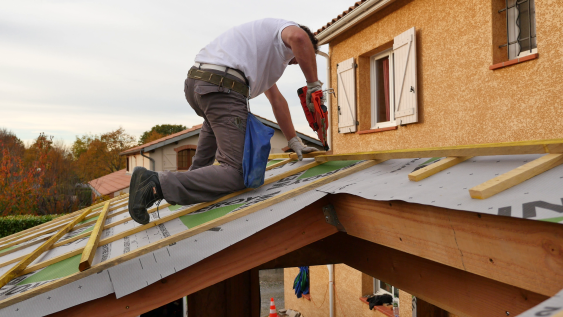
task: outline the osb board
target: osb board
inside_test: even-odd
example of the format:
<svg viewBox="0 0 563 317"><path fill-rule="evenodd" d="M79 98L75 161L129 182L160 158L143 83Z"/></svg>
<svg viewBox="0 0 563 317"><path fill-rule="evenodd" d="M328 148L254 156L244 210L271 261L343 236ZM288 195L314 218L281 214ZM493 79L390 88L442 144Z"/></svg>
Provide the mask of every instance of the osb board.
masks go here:
<svg viewBox="0 0 563 317"><path fill-rule="evenodd" d="M492 36L493 18L500 19L504 16L492 14L492 0L456 2L454 11L450 0L397 0L387 8L364 21L338 37L330 43L332 87L337 89L336 64L351 57L359 57L391 41L394 37L412 27L417 29L417 45L419 112L420 122L401 127L397 130L360 135L354 134L339 134L337 130L337 116L332 116L333 154L367 151L446 146L557 138L563 137L563 98L560 92L563 79L563 53L560 49L559 39L563 36L563 29L559 27L563 14L563 1L538 1L536 5L537 31L539 59L493 71L488 69L493 63ZM360 130L369 126L369 85L364 76L357 76L357 95ZM337 100L332 96L332 113L337 113ZM359 62L360 68L370 64Z"/></svg>

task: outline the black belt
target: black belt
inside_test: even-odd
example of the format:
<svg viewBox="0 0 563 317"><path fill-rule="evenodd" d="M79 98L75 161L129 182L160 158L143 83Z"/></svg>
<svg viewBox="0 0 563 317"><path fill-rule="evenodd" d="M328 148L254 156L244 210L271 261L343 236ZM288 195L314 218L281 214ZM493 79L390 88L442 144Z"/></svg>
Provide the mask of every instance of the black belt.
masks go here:
<svg viewBox="0 0 563 317"><path fill-rule="evenodd" d="M227 90L231 90L237 92L241 94L245 97L248 97L249 93L249 89L247 85L238 81L210 72L202 70L196 69L190 69L188 73L188 77L193 79L200 80L222 87Z"/></svg>

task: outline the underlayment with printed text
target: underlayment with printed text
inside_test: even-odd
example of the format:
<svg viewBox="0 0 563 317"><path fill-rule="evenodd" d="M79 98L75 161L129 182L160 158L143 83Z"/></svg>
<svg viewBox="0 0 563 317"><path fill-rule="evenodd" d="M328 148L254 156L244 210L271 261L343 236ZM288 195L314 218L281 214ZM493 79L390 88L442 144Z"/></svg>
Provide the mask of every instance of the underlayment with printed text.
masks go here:
<svg viewBox="0 0 563 317"><path fill-rule="evenodd" d="M475 157L419 182L409 182L408 174L439 159L435 158L389 160L300 195L160 249L138 257L87 277L12 305L0 310L1 316L37 316L56 312L81 303L113 293L119 298L143 288L230 246L279 221L328 194L339 193L348 193L372 200L398 200L453 209L561 223L563 219L563 165L555 168L485 200L471 199L468 189L535 159L540 155ZM92 265L107 261L172 235L180 233L228 214L276 196L355 165L359 161L341 161L326 163L254 190L112 242L98 248ZM77 273L81 254L71 257L15 279L0 289L0 301ZM28 254L40 245L34 241L43 240L54 233L46 233L36 238L7 248L0 247L0 264ZM40 263L85 246L89 237L85 237L45 252L30 265ZM132 220L103 231L101 240L139 226ZM266 179L312 162L312 158L300 162L293 162L266 172ZM70 232L59 241L93 230L96 219L87 220L91 225ZM170 206L160 210L160 218L177 213L191 206ZM128 212L106 219L107 225L129 217ZM9 270L15 263L0 267L0 275ZM28 244L29 246L4 255L1 254ZM110 215L123 211L126 206L113 211ZM112 207L127 201L113 201ZM151 214L151 220L157 217L157 212Z"/></svg>

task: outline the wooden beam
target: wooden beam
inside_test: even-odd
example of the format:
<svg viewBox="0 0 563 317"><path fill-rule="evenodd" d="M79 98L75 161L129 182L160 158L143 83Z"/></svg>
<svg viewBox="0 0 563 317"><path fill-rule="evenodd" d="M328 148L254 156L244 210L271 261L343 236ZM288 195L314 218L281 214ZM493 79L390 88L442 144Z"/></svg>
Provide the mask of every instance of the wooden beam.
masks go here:
<svg viewBox="0 0 563 317"><path fill-rule="evenodd" d="M472 156L467 156L463 157L447 157L439 161L417 170L413 172L408 175L409 180L414 181L419 181L426 178L431 176L439 172L472 158Z"/></svg>
<svg viewBox="0 0 563 317"><path fill-rule="evenodd" d="M277 163L275 163L271 165L266 167L266 171L276 168L280 166L281 166L296 160L289 158L287 159L286 159Z"/></svg>
<svg viewBox="0 0 563 317"><path fill-rule="evenodd" d="M110 202L106 202L100 215L97 220L93 230L87 243L82 253L82 256L79 265L79 270L83 271L90 268L97 249L107 216L110 204Z"/></svg>
<svg viewBox="0 0 563 317"><path fill-rule="evenodd" d="M5 273L0 277L0 288L6 285L10 281L17 276L31 263L59 239L68 232L90 212L91 212L91 209L85 211L62 229L58 233L53 236L34 251L21 260L20 262Z"/></svg>
<svg viewBox="0 0 563 317"><path fill-rule="evenodd" d="M563 153L563 139L556 139L552 140L547 140L483 144L446 147L392 150L356 153L331 155L320 155L315 157L316 160L322 162L330 161L351 160L386 159L421 158L433 157L468 156L510 155L521 154Z"/></svg>
<svg viewBox="0 0 563 317"><path fill-rule="evenodd" d="M563 154L548 154L544 156L523 165L513 170L498 176L481 184L469 189L470 197L477 199L485 199L505 190L521 183L550 169L563 164Z"/></svg>
<svg viewBox="0 0 563 317"><path fill-rule="evenodd" d="M171 275L138 291L118 299L113 294L72 307L50 316L85 317L99 315L99 307L103 307L105 316L137 316L178 298L194 293L200 290L290 252L337 232L336 228L326 223L321 208L328 202L323 198L275 224L189 267ZM77 275L92 271L88 270Z"/></svg>
<svg viewBox="0 0 563 317"><path fill-rule="evenodd" d="M547 296L554 296L563 287L563 261L561 254L563 247L563 228L560 224L455 210L398 201L373 201L346 194L330 195L339 220L351 235L465 271Z"/></svg>
<svg viewBox="0 0 563 317"><path fill-rule="evenodd" d="M338 252L340 257L344 259L343 263L364 273L379 279L460 317L465 316L492 317L497 316L515 316L539 304L549 297L480 276L374 243L347 235L338 233L343 237L327 246L327 252ZM338 289L338 280L335 287Z"/></svg>
<svg viewBox="0 0 563 317"><path fill-rule="evenodd" d="M297 160L298 158L297 154L292 152L293 153L286 153L270 154L268 159L288 159ZM307 153L302 155L304 159L305 158L312 158L320 155L324 155L327 153L324 151L314 151L316 152Z"/></svg>

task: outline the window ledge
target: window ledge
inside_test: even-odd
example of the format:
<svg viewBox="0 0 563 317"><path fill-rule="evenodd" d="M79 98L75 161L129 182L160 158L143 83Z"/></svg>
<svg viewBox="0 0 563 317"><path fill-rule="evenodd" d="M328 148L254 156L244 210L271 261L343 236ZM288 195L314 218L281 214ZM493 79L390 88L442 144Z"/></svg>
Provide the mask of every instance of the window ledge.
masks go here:
<svg viewBox="0 0 563 317"><path fill-rule="evenodd" d="M376 310L382 313L387 316L392 317L393 317L393 311L392 307L388 306L374 306L374 309L372 310ZM367 301L367 297L360 297L360 301L361 301L369 306L369 302Z"/></svg>
<svg viewBox="0 0 563 317"><path fill-rule="evenodd" d="M489 68L490 70L494 70L498 69L517 64L531 60L537 59L539 55L538 53L534 53L523 57L517 58L504 62L495 64L490 66Z"/></svg>
<svg viewBox="0 0 563 317"><path fill-rule="evenodd" d="M398 126L395 126L391 127L375 129L365 130L356 132L356 134L366 134L380 132L392 130L394 130L398 129Z"/></svg>
<svg viewBox="0 0 563 317"><path fill-rule="evenodd" d="M310 301L311 301L311 297L310 294L302 294L302 298L306 299Z"/></svg>

